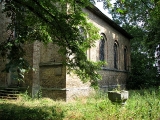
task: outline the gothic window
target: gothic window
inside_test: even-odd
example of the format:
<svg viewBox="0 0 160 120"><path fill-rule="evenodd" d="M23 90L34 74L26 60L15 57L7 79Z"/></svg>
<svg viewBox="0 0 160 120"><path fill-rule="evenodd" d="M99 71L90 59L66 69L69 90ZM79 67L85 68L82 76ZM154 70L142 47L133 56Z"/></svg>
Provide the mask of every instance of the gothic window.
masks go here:
<svg viewBox="0 0 160 120"><path fill-rule="evenodd" d="M87 37L86 32L84 28L85 27L79 27L79 31L81 35L83 38L84 39L88 38Z"/></svg>
<svg viewBox="0 0 160 120"><path fill-rule="evenodd" d="M106 38L104 34L101 34L101 39L99 45L99 59L100 61L104 61L105 59L105 44Z"/></svg>
<svg viewBox="0 0 160 120"><path fill-rule="evenodd" d="M82 36L80 36L81 38L80 37L81 42L85 42L83 41L87 40L87 32L85 28L81 26L79 28L80 35ZM90 49L89 47L86 51L87 58L89 61L90 57Z"/></svg>
<svg viewBox="0 0 160 120"><path fill-rule="evenodd" d="M125 47L124 50L124 70L127 70L127 47Z"/></svg>
<svg viewBox="0 0 160 120"><path fill-rule="evenodd" d="M116 41L114 44L114 68L117 69L118 69L118 43Z"/></svg>

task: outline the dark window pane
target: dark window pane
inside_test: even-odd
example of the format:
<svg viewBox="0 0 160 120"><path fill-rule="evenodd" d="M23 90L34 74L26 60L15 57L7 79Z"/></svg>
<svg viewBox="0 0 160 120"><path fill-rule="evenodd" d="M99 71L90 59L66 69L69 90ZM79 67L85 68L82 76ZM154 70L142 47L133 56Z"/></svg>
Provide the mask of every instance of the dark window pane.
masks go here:
<svg viewBox="0 0 160 120"><path fill-rule="evenodd" d="M117 45L118 44L114 43L114 68L116 68L117 70L118 66L118 56Z"/></svg>
<svg viewBox="0 0 160 120"><path fill-rule="evenodd" d="M127 70L127 49L125 47L124 52L124 69Z"/></svg>
<svg viewBox="0 0 160 120"><path fill-rule="evenodd" d="M105 46L105 40L103 36L102 36L100 41L99 48L99 59L100 61L104 61L105 57L105 50L104 52Z"/></svg>

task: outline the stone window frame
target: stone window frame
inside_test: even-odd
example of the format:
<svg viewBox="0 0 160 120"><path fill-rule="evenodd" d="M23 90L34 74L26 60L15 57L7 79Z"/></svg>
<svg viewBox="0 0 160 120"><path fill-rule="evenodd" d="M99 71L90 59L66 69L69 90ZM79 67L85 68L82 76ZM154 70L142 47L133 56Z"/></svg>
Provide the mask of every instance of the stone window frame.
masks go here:
<svg viewBox="0 0 160 120"><path fill-rule="evenodd" d="M88 35L86 29L82 26L78 26L79 31L83 38L86 39L88 38ZM89 47L87 51L86 50L87 59L90 60L91 58L91 51Z"/></svg>
<svg viewBox="0 0 160 120"><path fill-rule="evenodd" d="M106 48L107 44L106 46L107 40L107 38L105 34L103 33L101 33L101 38L99 42L99 60L101 61L105 61L106 55L107 57L107 52Z"/></svg>
<svg viewBox="0 0 160 120"><path fill-rule="evenodd" d="M79 26L78 28L80 33L82 36L83 37L85 38L83 39L87 39L86 29L82 26Z"/></svg>
<svg viewBox="0 0 160 120"><path fill-rule="evenodd" d="M113 59L114 63L114 69L118 69L119 63L119 45L117 40L115 40L113 47L113 57L114 61Z"/></svg>

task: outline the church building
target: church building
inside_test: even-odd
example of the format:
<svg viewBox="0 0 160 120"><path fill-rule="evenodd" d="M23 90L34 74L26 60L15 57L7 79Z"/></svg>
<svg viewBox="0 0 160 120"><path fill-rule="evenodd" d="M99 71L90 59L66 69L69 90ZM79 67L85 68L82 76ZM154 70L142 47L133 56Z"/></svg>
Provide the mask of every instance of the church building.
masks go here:
<svg viewBox="0 0 160 120"><path fill-rule="evenodd" d="M37 94L41 90L43 97L47 97L56 100L63 99L61 100L68 101L74 99L78 97L88 96L92 89L89 83L82 83L80 79L76 75L72 74L67 74L67 69L62 63L63 57L58 54L58 46L50 43L46 46L39 42L35 42L32 44L28 44L26 48L25 47L26 53L26 58L30 64L36 71L31 71L25 76L24 81L20 83L12 80L12 73L0 73L0 88L10 87L14 86L19 85L18 87L26 88L29 94L33 96ZM129 70L131 64L130 59L130 41L132 38L132 36L101 12L98 8L94 7L88 7L83 10L88 14L89 21L93 23L96 27L100 29L99 34L101 35L101 39L96 41L95 46L89 49L87 53L88 59L95 61L105 61L107 64L101 67L101 69L99 72L102 76L102 80L99 81L99 87L102 91L106 91L119 85L125 89L125 84L128 76ZM0 43L4 40L6 36L6 32L5 30L9 22L9 20L0 12ZM5 68L5 63L1 57L0 60L0 71ZM3 8L0 4L0 10Z"/></svg>

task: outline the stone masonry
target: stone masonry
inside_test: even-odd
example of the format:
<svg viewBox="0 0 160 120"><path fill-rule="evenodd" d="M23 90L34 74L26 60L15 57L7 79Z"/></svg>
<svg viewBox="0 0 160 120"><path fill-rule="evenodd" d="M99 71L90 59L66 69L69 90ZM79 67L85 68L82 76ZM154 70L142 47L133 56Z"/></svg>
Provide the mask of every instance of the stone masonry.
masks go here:
<svg viewBox="0 0 160 120"><path fill-rule="evenodd" d="M33 71L29 71L25 76L24 82L20 83L21 87L26 87L30 95L34 97L38 94L41 89L43 97L48 97L52 99L57 100L61 99L65 101L69 101L78 98L87 96L94 90L90 87L90 83L82 83L78 77L72 73L71 74L67 74L66 66L63 65L61 61L65 59L65 57L58 54L58 46L51 43L44 45L36 40L33 44L27 44L24 46L26 51L26 58L34 69ZM130 65L130 40L132 37L125 31L117 25L111 20L102 13L95 7L91 8L87 8L83 10L88 14L88 20L94 24L94 25L100 29L99 35L100 33L106 36L104 47L104 59L107 65L103 66L99 72L102 76L102 80L99 81L99 86L103 91L107 91L109 89L114 87L118 84L125 88L125 82L126 82L129 69L126 70L123 65L126 64L128 69ZM0 42L4 41L7 36L6 28L9 22L9 21L4 15L0 13ZM95 47L90 48L87 53L88 59L95 61L99 61L99 58L100 40L96 40ZM9 77L11 73L5 74L7 73L0 73L0 87L6 87L10 86L12 80ZM114 46L115 40L118 45L118 67L116 70L114 67ZM0 70L4 69L4 65L7 61L0 58ZM125 64L124 60L124 49L127 48L127 60ZM0 11L2 7L0 4Z"/></svg>

